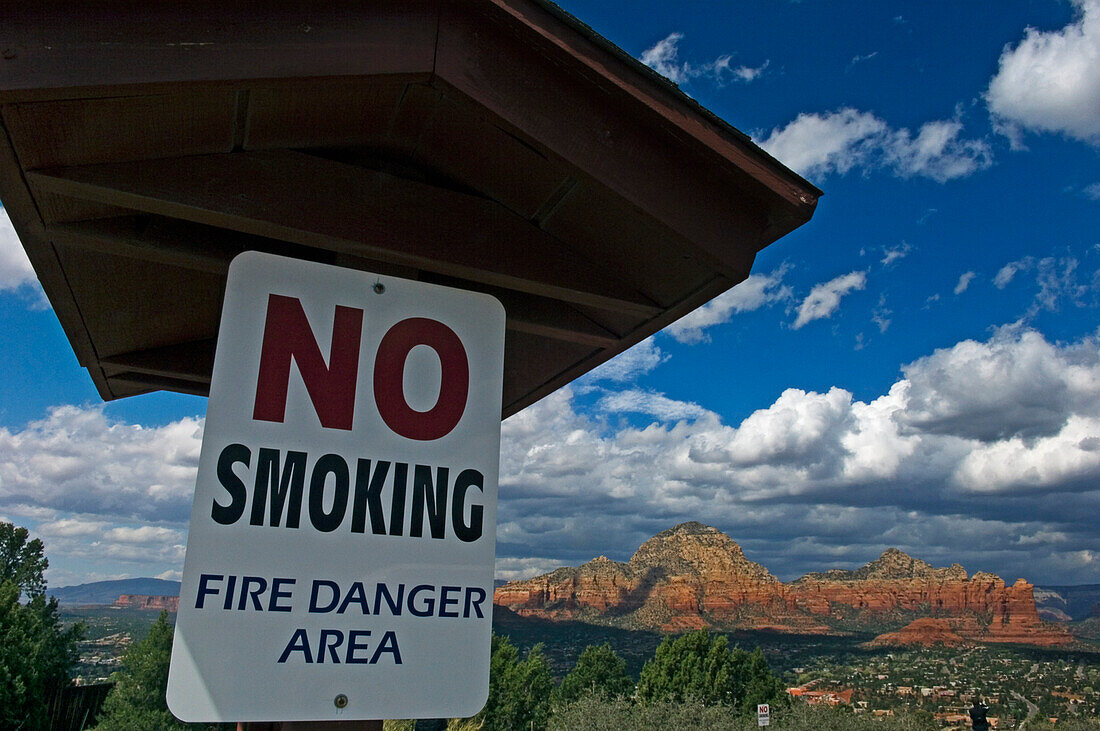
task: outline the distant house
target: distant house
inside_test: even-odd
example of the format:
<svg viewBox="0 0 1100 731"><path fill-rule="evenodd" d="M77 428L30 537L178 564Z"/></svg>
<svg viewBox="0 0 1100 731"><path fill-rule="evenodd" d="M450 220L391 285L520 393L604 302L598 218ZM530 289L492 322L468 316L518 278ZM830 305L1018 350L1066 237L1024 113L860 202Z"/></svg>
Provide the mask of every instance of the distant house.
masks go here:
<svg viewBox="0 0 1100 731"><path fill-rule="evenodd" d="M830 706L851 705L851 698L854 691L850 689L836 691L826 690L809 690L803 687L797 688L788 688L786 692L793 697L801 697L808 705L826 705Z"/></svg>

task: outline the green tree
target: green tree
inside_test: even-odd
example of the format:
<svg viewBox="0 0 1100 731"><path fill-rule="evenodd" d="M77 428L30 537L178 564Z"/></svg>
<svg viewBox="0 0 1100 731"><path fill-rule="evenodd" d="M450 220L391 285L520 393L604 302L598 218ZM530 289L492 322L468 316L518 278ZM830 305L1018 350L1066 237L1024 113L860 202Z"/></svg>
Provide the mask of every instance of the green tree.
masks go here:
<svg viewBox="0 0 1100 731"><path fill-rule="evenodd" d="M40 539L28 540L28 530L0 521L0 728L16 728L27 731L49 728L49 707L56 694L69 683L71 671L78 658L77 643L84 632L80 623L67 629L62 626L56 599L46 597L44 572L48 565ZM25 604L19 602L22 596L28 597Z"/></svg>
<svg viewBox="0 0 1100 731"><path fill-rule="evenodd" d="M666 637L658 647L654 657L645 664L640 675L637 692L638 698L644 702L667 700L681 702L691 698L709 705L719 703L739 709L742 714L755 713L756 703L785 704L786 696L782 683L772 673L759 649L750 654L739 647L730 648L725 635L711 635L707 630L698 630L676 638Z"/></svg>
<svg viewBox="0 0 1100 731"><path fill-rule="evenodd" d="M533 646L521 662L518 650L506 637L494 635L492 639L492 653L490 663L489 694L485 707L473 718L474 722L480 722L485 731L510 731L514 729L545 729L550 715L550 701L554 686L551 669L540 644Z"/></svg>
<svg viewBox="0 0 1100 731"><path fill-rule="evenodd" d="M173 630L168 621L167 612L162 612L152 625L146 637L132 645L122 657L122 669L112 675L115 685L107 697L98 720L97 731L173 731L197 727L178 721L169 711L165 700L173 637Z"/></svg>
<svg viewBox="0 0 1100 731"><path fill-rule="evenodd" d="M744 678L744 685L740 695L740 706L745 713L755 713L757 705L766 703L776 707L782 708L789 704L789 697L786 692L786 687L782 680L771 671L761 649L757 647L747 656Z"/></svg>
<svg viewBox="0 0 1100 731"><path fill-rule="evenodd" d="M575 700L585 693L591 692L609 698L613 698L621 696L628 697L633 693L635 682L626 672L626 661L616 654L609 643L603 645L586 647L579 657L573 669L563 679L556 694L558 701L567 702Z"/></svg>
<svg viewBox="0 0 1100 731"><path fill-rule="evenodd" d="M0 581L12 581L19 587L24 595L31 597L44 594L46 589L44 574L48 566L48 562L44 555L44 546L40 539L27 540L30 534L25 527L17 527L10 523L0 522Z"/></svg>

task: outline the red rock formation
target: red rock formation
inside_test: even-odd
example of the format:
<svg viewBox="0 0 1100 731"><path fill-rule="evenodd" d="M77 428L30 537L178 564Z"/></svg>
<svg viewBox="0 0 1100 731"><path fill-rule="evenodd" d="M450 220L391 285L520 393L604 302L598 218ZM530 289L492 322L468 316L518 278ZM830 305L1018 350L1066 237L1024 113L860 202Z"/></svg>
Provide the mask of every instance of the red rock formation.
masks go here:
<svg viewBox="0 0 1100 731"><path fill-rule="evenodd" d="M940 644L947 646L956 646L965 644L966 640L953 631L950 620L943 618L919 618L897 631L882 634L867 644L872 647L918 645L929 646Z"/></svg>
<svg viewBox="0 0 1100 731"><path fill-rule="evenodd" d="M748 560L739 545L716 529L694 522L672 528L645 542L626 564L601 557L575 568L566 568L526 581L511 582L497 589L493 601L522 615L554 620L578 620L673 632L708 627L724 629L763 629L809 633L838 633L846 629L859 629L864 620L901 622L920 614L952 618L947 630L962 640L1053 645L1072 641L1065 629L1042 623L1036 610L1031 585L1021 580L1010 588L997 576L980 572L969 578L961 565L938 569L891 548L878 559L855 571L834 570L805 576L785 586L762 566ZM924 623L895 634L901 637L939 636L949 638L940 623Z"/></svg>
<svg viewBox="0 0 1100 731"><path fill-rule="evenodd" d="M782 584L761 565L748 561L737 543L716 529L697 523L686 523L659 534L642 545L628 563L615 562L602 556L578 568L566 568L526 581L512 582L496 590L494 601L522 615L554 619L587 619L669 631L712 626L754 626L759 623L774 626L793 622L791 629L813 632L825 630L802 612L793 611Z"/></svg>
<svg viewBox="0 0 1100 731"><path fill-rule="evenodd" d="M113 606L137 609L162 610L166 610L170 612L178 612L179 596L129 595L125 594L118 597Z"/></svg>

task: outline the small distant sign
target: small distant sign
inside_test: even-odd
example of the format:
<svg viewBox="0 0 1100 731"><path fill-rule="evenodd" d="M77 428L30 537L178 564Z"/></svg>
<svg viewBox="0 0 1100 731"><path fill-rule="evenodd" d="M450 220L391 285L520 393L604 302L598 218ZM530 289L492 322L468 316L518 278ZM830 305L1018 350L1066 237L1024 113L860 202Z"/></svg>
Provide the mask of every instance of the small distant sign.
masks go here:
<svg viewBox="0 0 1100 731"><path fill-rule="evenodd" d="M770 726L770 708L769 704L758 704L757 707L758 727Z"/></svg>
<svg viewBox="0 0 1100 731"><path fill-rule="evenodd" d="M471 716L484 704L488 691L505 312L497 300L482 294L248 251L230 266L197 478L167 695L170 710L186 721L309 721Z"/></svg>

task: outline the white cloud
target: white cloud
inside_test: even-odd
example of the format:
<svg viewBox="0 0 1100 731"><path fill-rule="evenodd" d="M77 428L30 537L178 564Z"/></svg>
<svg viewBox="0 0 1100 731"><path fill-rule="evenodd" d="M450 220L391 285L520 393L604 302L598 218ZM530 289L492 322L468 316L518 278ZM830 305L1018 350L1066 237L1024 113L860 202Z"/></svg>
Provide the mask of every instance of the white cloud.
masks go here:
<svg viewBox="0 0 1100 731"><path fill-rule="evenodd" d="M100 407L86 408L65 406L52 409L44 420L33 422L20 432L0 427L0 501L11 504L27 503L47 508L109 519L139 517L150 522L165 519L186 520L189 513L202 434L202 420L189 417L156 429L109 421Z"/></svg>
<svg viewBox="0 0 1100 731"><path fill-rule="evenodd" d="M879 329L880 333L885 333L891 322L892 310L887 307L885 295L881 295L878 303L872 313L872 320Z"/></svg>
<svg viewBox="0 0 1100 731"><path fill-rule="evenodd" d="M1080 304L1080 299L1088 289L1088 285L1080 284L1077 279L1078 262L1076 258L1066 257L1058 259L1048 257L1038 261L1036 281L1039 287L1035 302L1034 309L1043 309L1056 312L1063 300L1073 304Z"/></svg>
<svg viewBox="0 0 1100 731"><path fill-rule="evenodd" d="M793 329L798 329L810 322L819 319L830 317L839 307L841 298L854 290L863 290L866 284L866 273L861 271L855 271L814 286L799 307L797 317L793 325Z"/></svg>
<svg viewBox="0 0 1100 731"><path fill-rule="evenodd" d="M1043 31L1029 27L1017 46L1006 46L1000 58L998 71L991 81L985 95L990 111L1016 144L1020 144L1020 129L1059 133L1094 144L1100 144L1100 49L1100 0L1075 0L1079 16L1075 22L1057 31Z"/></svg>
<svg viewBox="0 0 1100 731"><path fill-rule="evenodd" d="M604 411L616 413L636 413L648 415L662 421L691 420L715 416L712 412L694 403L674 400L653 392L635 389L625 391L613 392L600 399L597 407Z"/></svg>
<svg viewBox="0 0 1100 731"><path fill-rule="evenodd" d="M1034 300L1024 315L1025 318L1032 318L1042 311L1057 312L1063 304L1086 306L1086 296L1090 291L1095 292L1100 289L1100 281L1095 274L1081 282L1078 271L1080 263L1075 257L1046 257L1039 259L1030 256L1006 264L995 275L993 282L998 289L1003 289L1014 280L1017 274L1023 272L1034 272L1036 289Z"/></svg>
<svg viewBox="0 0 1100 731"><path fill-rule="evenodd" d="M727 62L724 67L727 70L737 79L746 83L754 80L763 74L770 64L770 61L766 60L759 66L755 67L742 66L734 67L730 67L728 60L729 57L725 57ZM722 76L719 72L719 78Z"/></svg>
<svg viewBox="0 0 1100 731"><path fill-rule="evenodd" d="M832 172L845 173L854 167L862 165L873 156L879 145L878 141L888 132L887 124L873 115L848 108L834 112L819 114L803 113L782 129L774 129L768 137L760 143L763 148L786 165L805 175L822 175Z"/></svg>
<svg viewBox="0 0 1100 731"><path fill-rule="evenodd" d="M1100 353L1095 340L1089 339L1077 346L1060 348L1048 342L1037 331L1003 327L989 342L963 341L948 349L941 349L902 368L908 388L907 409L899 417L900 423L925 433L951 435L982 441L1049 436L1059 433L1072 413L1100 414Z"/></svg>
<svg viewBox="0 0 1100 731"><path fill-rule="evenodd" d="M563 566L562 561L554 559L532 558L497 558L495 566L495 578L509 581L526 579L552 571Z"/></svg>
<svg viewBox="0 0 1100 731"><path fill-rule="evenodd" d="M966 291L976 275L974 271L967 271L960 276L954 290L954 294L958 295Z"/></svg>
<svg viewBox="0 0 1100 731"><path fill-rule="evenodd" d="M691 344L708 341L708 337L704 331L710 327L728 322L736 314L757 310L766 305L791 299L791 290L782 283L786 270L783 266L766 275L753 274L731 289L667 327L664 332L683 344Z"/></svg>
<svg viewBox="0 0 1100 731"><path fill-rule="evenodd" d="M886 248L880 263L884 266L889 266L899 260L906 257L910 252L912 247L908 244L904 242L898 246L891 248Z"/></svg>
<svg viewBox="0 0 1100 731"><path fill-rule="evenodd" d="M596 368L584 377L586 383L603 380L621 383L632 380L653 370L668 358L654 342L651 336Z"/></svg>
<svg viewBox="0 0 1100 731"><path fill-rule="evenodd" d="M839 386L823 392L793 388L733 425L699 405L644 391L608 392L585 414L569 388L560 390L502 423L498 545L498 575L515 579L605 554L622 560L645 538L684 519L704 520L728 532L777 574L823 568L820 561L862 563L889 545L919 548L918 555L1036 578L1080 583L1100 581L1100 564L1080 561L1080 555L1100 555L1094 517L1100 510L1100 334L1067 344L1052 343L1032 328L1006 326L984 342L964 341L909 363L886 393L865 402ZM99 408L64 407L19 431L0 429L0 512L19 522L31 516L54 564L70 582L89 580L107 564L111 574L174 576L180 567L202 422L189 418L156 429L109 421ZM653 421L640 429L615 416L627 411L647 414ZM88 566L80 576L72 566Z"/></svg>
<svg viewBox="0 0 1100 731"><path fill-rule="evenodd" d="M992 164L991 149L985 141L961 139L962 123L956 120L938 120L923 124L915 135L907 128L895 130L873 114L847 108L824 114L804 113L781 129L776 128L760 144L769 153L801 174L812 177L835 173L844 174L855 168L867 170L884 167L900 177L922 176L941 182L967 176Z"/></svg>
<svg viewBox="0 0 1100 731"><path fill-rule="evenodd" d="M887 165L902 177L921 176L941 182L963 177L990 166L992 159L988 143L980 140L964 140L959 137L962 130L961 122L954 120L939 120L923 124L915 137L911 137L908 129L897 130L883 147L883 155Z"/></svg>
<svg viewBox="0 0 1100 731"><path fill-rule="evenodd" d="M680 61L678 45L683 38L683 33L673 32L644 51L639 59L648 66L677 84L684 84L695 78L704 77L711 79L720 85L732 80L748 83L759 77L770 64L767 60L757 67L741 66L733 66L731 55L723 55L708 63L694 65L686 61Z"/></svg>
<svg viewBox="0 0 1100 731"><path fill-rule="evenodd" d="M1100 418L1070 415L1058 433L1035 440L1027 440L1017 437L981 446L972 450L960 464L953 479L966 489L978 492L1004 492L1008 490L1033 489L1041 490L1060 485L1100 478L1100 450L1094 447L1100 440Z"/></svg>
<svg viewBox="0 0 1100 731"><path fill-rule="evenodd" d="M36 275L7 213L5 209L0 206L0 291L15 290L25 285L38 283Z"/></svg>
<svg viewBox="0 0 1100 731"><path fill-rule="evenodd" d="M595 416L576 411L570 393L558 393L503 423L500 540L513 556L537 556L540 571L559 563L579 563L603 552L621 560L647 536L680 520L700 519L726 530L775 571L794 566L819 568L822 555L865 561L889 545L911 546L986 570L998 569L1035 578L1041 566L1069 577L1071 552L1100 551L1091 518L1100 507L1100 349L1096 337L1065 345L1050 343L1033 329L1003 328L985 342L966 341L909 364L887 394L865 403L840 387L824 393L788 388L769 406L730 426L711 413L684 419L700 407L630 391L619 401L606 397ZM619 406L634 409L647 400L647 413L659 420L644 428L610 428L604 420ZM1100 579L1094 566L1078 569L1073 581Z"/></svg>
<svg viewBox="0 0 1100 731"><path fill-rule="evenodd" d="M1086 186L1083 190L1084 195L1088 198L1095 201L1100 201L1100 181Z"/></svg>
<svg viewBox="0 0 1100 731"><path fill-rule="evenodd" d="M879 55L879 51L875 51L868 54L862 55L857 55L852 58L849 63L849 68L857 64L871 60Z"/></svg>
<svg viewBox="0 0 1100 731"><path fill-rule="evenodd" d="M993 283L999 289L1004 289L1013 279L1017 272L1030 268L1033 262L1030 258L1022 260L1008 263L1001 268L994 277Z"/></svg>

